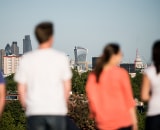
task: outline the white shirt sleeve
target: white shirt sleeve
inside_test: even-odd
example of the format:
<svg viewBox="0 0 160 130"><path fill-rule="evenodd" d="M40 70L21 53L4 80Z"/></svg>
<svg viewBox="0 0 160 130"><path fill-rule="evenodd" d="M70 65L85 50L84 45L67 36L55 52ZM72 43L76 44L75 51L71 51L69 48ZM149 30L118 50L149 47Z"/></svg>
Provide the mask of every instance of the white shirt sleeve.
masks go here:
<svg viewBox="0 0 160 130"><path fill-rule="evenodd" d="M64 61L63 70L64 74L63 75L63 80L65 80L63 81L68 80L72 78L71 66L70 68L68 57L65 56Z"/></svg>
<svg viewBox="0 0 160 130"><path fill-rule="evenodd" d="M16 82L20 83L25 84L27 80L26 69L26 64L24 62L23 56L19 63L19 66L15 74L14 79Z"/></svg>

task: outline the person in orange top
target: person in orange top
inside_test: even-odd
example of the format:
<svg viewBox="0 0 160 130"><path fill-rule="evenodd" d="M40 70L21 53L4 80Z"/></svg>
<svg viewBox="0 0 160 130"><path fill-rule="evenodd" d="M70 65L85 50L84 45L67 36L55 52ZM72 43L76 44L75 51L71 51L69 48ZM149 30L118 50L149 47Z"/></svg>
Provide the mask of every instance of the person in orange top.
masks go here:
<svg viewBox="0 0 160 130"><path fill-rule="evenodd" d="M90 116L95 119L96 124L99 130L137 130L137 121L135 109L135 102L133 98L130 81L128 72L124 69L120 68L118 65L120 62L122 58L122 53L118 44L111 43L111 44L105 46L102 56L100 57L94 70L89 74L86 86L86 91L89 103L90 112Z"/></svg>

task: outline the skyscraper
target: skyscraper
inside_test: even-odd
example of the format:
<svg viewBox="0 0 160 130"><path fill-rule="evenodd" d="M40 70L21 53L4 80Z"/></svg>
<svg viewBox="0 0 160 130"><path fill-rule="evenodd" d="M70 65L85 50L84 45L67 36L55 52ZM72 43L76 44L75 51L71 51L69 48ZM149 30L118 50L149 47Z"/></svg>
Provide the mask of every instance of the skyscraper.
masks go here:
<svg viewBox="0 0 160 130"><path fill-rule="evenodd" d="M92 69L95 69L97 62L100 58L101 57L92 57Z"/></svg>
<svg viewBox="0 0 160 130"><path fill-rule="evenodd" d="M11 47L8 43L5 48L5 50L6 56L7 56L12 54Z"/></svg>
<svg viewBox="0 0 160 130"><path fill-rule="evenodd" d="M75 63L78 64L81 62L86 62L87 58L87 56L88 50L82 47L78 47L80 46L76 47L75 47L74 51L75 59Z"/></svg>
<svg viewBox="0 0 160 130"><path fill-rule="evenodd" d="M82 47L75 47L74 51L75 59L75 65L76 65L80 66L82 70L85 70L86 68L87 60L87 56L88 50Z"/></svg>
<svg viewBox="0 0 160 130"><path fill-rule="evenodd" d="M12 42L11 49L12 54L15 54L17 57L19 54L19 47L17 46L17 42Z"/></svg>
<svg viewBox="0 0 160 130"><path fill-rule="evenodd" d="M23 40L23 54L27 52L32 51L32 47L30 37L29 35L25 35L25 38Z"/></svg>
<svg viewBox="0 0 160 130"><path fill-rule="evenodd" d="M2 49L0 51L0 71L3 71L3 65L4 67L3 59L4 55L5 57L5 51L6 50Z"/></svg>

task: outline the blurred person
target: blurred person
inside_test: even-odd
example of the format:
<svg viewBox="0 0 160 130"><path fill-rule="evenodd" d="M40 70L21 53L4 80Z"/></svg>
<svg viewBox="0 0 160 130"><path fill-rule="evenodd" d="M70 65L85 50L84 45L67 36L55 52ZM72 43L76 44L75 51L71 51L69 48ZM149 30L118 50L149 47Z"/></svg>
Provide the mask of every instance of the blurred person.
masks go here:
<svg viewBox="0 0 160 130"><path fill-rule="evenodd" d="M97 126L99 130L137 130L137 122L135 110L135 102L133 98L130 81L129 75L127 71L123 69L118 66L119 65L122 58L122 53L118 44L112 43L110 44L105 46L102 56L98 60L97 64L95 68L91 74L90 72L86 86L86 92L88 97L89 103L90 113L90 117L95 119L96 125Z"/></svg>
<svg viewBox="0 0 160 130"><path fill-rule="evenodd" d="M0 118L1 116L4 108L5 102L5 94L6 96L5 89L5 82L1 72L0 73Z"/></svg>
<svg viewBox="0 0 160 130"><path fill-rule="evenodd" d="M35 35L39 43L39 48L36 50L28 53L23 56L20 62L19 68L15 75L15 79L18 83L18 89L20 101L22 105L26 109L27 123L27 130L66 130L66 125L67 103L70 94L71 86L71 80L72 74L69 66L69 62L67 57L65 54L54 49L52 49L52 45L54 40L53 36L54 32L53 24L49 22L44 22L37 25L35 29Z"/></svg>
<svg viewBox="0 0 160 130"><path fill-rule="evenodd" d="M144 71L142 87L141 92L141 99L146 102L148 102L148 107L146 119L145 126L145 130L160 130L160 40L154 43L152 50L152 58L153 64Z"/></svg>

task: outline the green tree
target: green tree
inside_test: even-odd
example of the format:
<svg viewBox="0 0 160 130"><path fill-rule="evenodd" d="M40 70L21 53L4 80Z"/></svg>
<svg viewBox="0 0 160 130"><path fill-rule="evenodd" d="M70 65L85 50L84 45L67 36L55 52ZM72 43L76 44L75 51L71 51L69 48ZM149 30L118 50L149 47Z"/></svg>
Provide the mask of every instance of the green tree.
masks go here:
<svg viewBox="0 0 160 130"><path fill-rule="evenodd" d="M25 128L26 121L25 117L24 112L19 102L20 101L11 101L7 103L0 123L1 128L0 126L0 130L24 130Z"/></svg>
<svg viewBox="0 0 160 130"><path fill-rule="evenodd" d="M17 84L13 79L14 78L14 74L11 75L5 78L6 82L6 88L8 93L16 93L17 91L17 86L16 88Z"/></svg>
<svg viewBox="0 0 160 130"><path fill-rule="evenodd" d="M141 114L137 112L138 124L138 130L144 130L145 119L146 115L145 113L141 113Z"/></svg>
<svg viewBox="0 0 160 130"><path fill-rule="evenodd" d="M14 123L14 119L12 117L10 112L4 112L2 118L0 122L0 130L16 130L16 127Z"/></svg>
<svg viewBox="0 0 160 130"><path fill-rule="evenodd" d="M80 74L76 69L73 69L72 72L73 75L72 80L72 92L82 94L86 93L85 92L85 87L87 79L89 72L90 71L86 72Z"/></svg>
<svg viewBox="0 0 160 130"><path fill-rule="evenodd" d="M81 88L82 84L80 80L80 76L77 70L76 69L72 69L72 75L73 73L72 80L72 92L78 93L80 88Z"/></svg>
<svg viewBox="0 0 160 130"><path fill-rule="evenodd" d="M81 74L81 80L83 84L83 86L86 86L86 81L87 83L88 76L90 72L91 71L88 71Z"/></svg>
<svg viewBox="0 0 160 130"><path fill-rule="evenodd" d="M142 73L140 73L139 71L135 74L137 75L133 78L131 78L131 81L133 92L135 98L140 99L140 94L142 79Z"/></svg>

